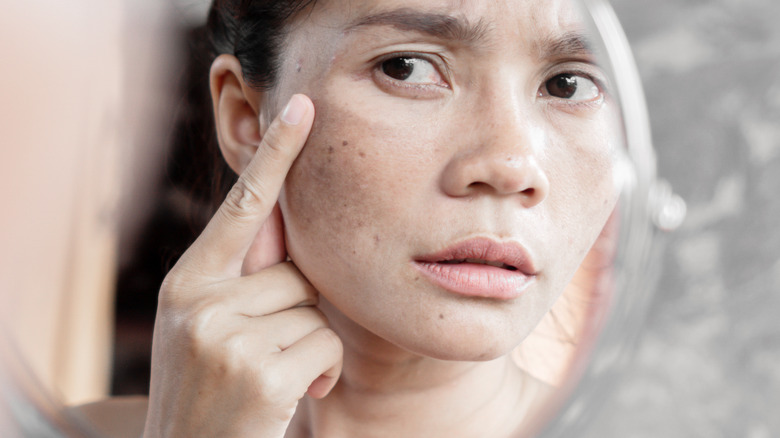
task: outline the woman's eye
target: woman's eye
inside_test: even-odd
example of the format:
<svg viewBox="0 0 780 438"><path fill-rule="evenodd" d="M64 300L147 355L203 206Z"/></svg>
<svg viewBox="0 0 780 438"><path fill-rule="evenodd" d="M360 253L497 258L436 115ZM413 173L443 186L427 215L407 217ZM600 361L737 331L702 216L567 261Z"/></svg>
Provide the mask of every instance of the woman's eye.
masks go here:
<svg viewBox="0 0 780 438"><path fill-rule="evenodd" d="M431 62L421 58L409 57L395 57L381 62L381 71L389 77L396 80L414 84L441 84L442 80L436 68Z"/></svg>
<svg viewBox="0 0 780 438"><path fill-rule="evenodd" d="M601 94L600 88L590 79L582 75L571 73L559 74L548 80L545 84L545 90L547 95L563 99L578 101L589 101L597 99Z"/></svg>

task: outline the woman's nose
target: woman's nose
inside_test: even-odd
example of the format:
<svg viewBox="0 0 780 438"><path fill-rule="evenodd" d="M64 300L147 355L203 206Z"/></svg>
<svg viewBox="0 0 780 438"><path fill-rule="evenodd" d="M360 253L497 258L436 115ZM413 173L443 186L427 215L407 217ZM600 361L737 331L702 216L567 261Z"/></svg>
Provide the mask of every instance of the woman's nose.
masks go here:
<svg viewBox="0 0 780 438"><path fill-rule="evenodd" d="M547 196L549 191L549 180L536 157L544 150L547 140L547 136L544 129L510 110L497 118L495 106L490 114L482 113L491 120L477 120L480 126L469 131L470 135L460 140L467 142L458 148L443 172L442 179L442 187L446 194L455 197L463 197L481 194L499 196L517 196L524 207L529 208L541 203Z"/></svg>

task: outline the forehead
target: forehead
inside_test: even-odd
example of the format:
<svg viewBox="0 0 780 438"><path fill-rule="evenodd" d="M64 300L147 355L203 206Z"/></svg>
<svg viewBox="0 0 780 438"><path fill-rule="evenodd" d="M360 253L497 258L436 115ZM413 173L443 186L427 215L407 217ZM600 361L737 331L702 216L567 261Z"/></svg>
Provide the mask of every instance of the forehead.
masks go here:
<svg viewBox="0 0 780 438"><path fill-rule="evenodd" d="M307 16L315 21L324 21L326 25L339 27L349 30L371 26L388 25L402 25L405 19L412 24L425 25L424 18L448 17L457 20L458 24L467 24L482 30L481 34L485 37L498 35L531 40L533 36L543 36L576 31L582 33L583 26L579 9L574 0L318 0L313 11L309 11Z"/></svg>

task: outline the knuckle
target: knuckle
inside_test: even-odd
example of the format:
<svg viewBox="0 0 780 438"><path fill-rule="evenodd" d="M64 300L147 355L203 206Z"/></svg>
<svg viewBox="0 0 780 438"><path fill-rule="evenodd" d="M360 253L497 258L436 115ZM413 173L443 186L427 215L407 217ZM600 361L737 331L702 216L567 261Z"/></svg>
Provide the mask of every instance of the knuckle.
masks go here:
<svg viewBox="0 0 780 438"><path fill-rule="evenodd" d="M309 306L305 306L301 307L297 307L290 309L288 315L294 319L294 323L299 325L306 324L309 326L327 327L328 323L327 317L317 308Z"/></svg>
<svg viewBox="0 0 780 438"><path fill-rule="evenodd" d="M268 360L258 362L255 371L255 381L256 387L261 398L266 402L270 404L274 404L295 401L291 389L291 385L288 381L286 374L274 361Z"/></svg>
<svg viewBox="0 0 780 438"><path fill-rule="evenodd" d="M278 124L271 129L269 129L263 137L263 140L261 144L261 153L265 153L271 157L276 157L283 156L287 149L285 146L284 130Z"/></svg>
<svg viewBox="0 0 780 438"><path fill-rule="evenodd" d="M339 336L333 330L328 327L324 327L317 330L317 334L328 349L335 352L339 354L339 355L343 353L343 344Z"/></svg>
<svg viewBox="0 0 780 438"><path fill-rule="evenodd" d="M220 342L220 356L226 370L231 374L235 374L237 371L245 369L248 355L247 352L250 344L243 333L234 333L229 335Z"/></svg>
<svg viewBox="0 0 780 438"><path fill-rule="evenodd" d="M202 356L207 354L211 349L209 346L210 341L217 331L216 326L216 320L218 316L224 314L223 306L218 302L212 299L204 299L193 305L189 311L185 312L175 319L176 331L184 340L191 354L195 356Z"/></svg>
<svg viewBox="0 0 780 438"><path fill-rule="evenodd" d="M268 201L264 195L262 188L248 182L242 175L230 190L223 204L228 217L238 219L253 218L264 209Z"/></svg>

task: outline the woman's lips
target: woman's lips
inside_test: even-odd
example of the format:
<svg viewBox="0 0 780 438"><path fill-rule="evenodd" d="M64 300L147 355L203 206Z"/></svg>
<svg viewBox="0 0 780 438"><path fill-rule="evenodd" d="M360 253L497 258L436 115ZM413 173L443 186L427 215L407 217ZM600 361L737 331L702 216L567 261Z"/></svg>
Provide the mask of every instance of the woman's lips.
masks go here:
<svg viewBox="0 0 780 438"><path fill-rule="evenodd" d="M435 284L449 291L460 295L508 300L519 297L535 280L536 270L527 252L521 245L514 243L502 243L486 238L476 238L459 243L438 252L415 258L414 265L424 275Z"/></svg>

